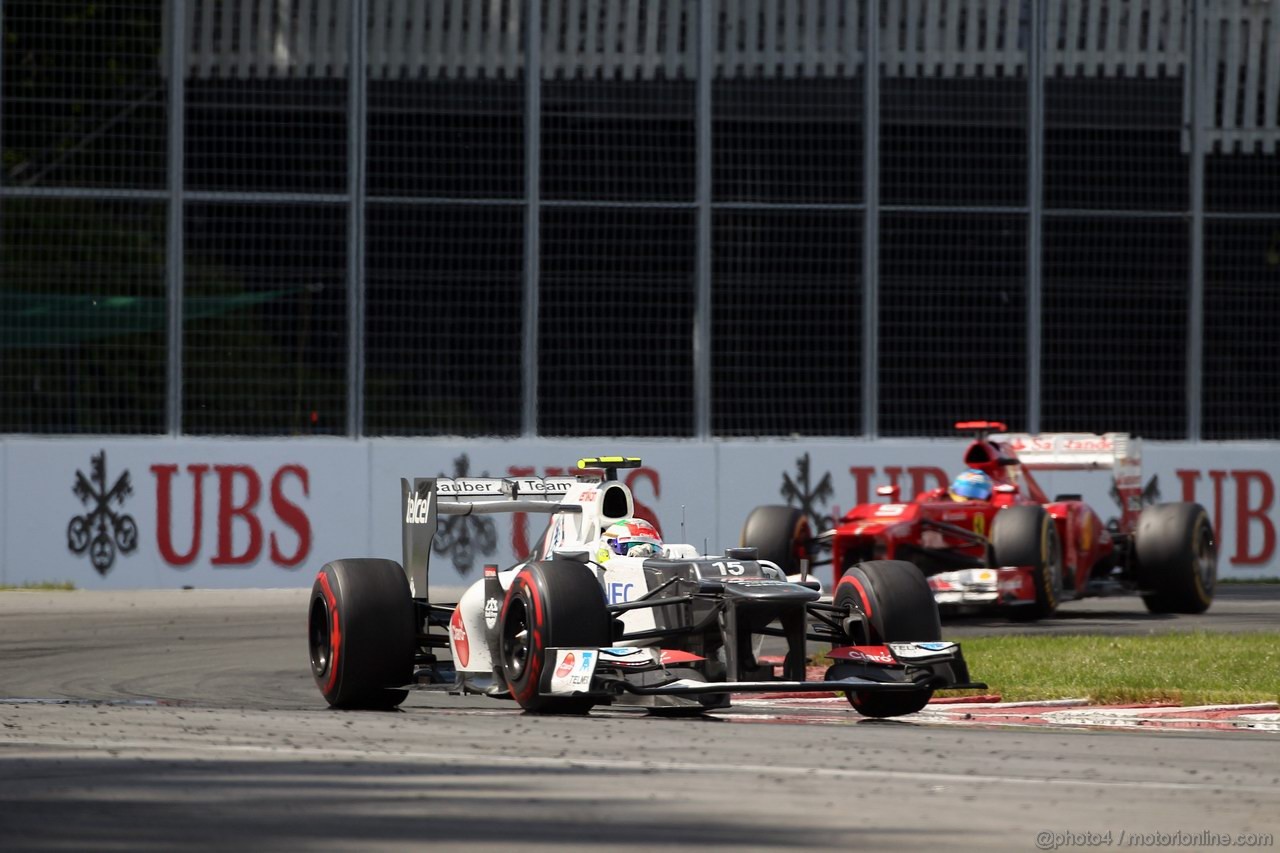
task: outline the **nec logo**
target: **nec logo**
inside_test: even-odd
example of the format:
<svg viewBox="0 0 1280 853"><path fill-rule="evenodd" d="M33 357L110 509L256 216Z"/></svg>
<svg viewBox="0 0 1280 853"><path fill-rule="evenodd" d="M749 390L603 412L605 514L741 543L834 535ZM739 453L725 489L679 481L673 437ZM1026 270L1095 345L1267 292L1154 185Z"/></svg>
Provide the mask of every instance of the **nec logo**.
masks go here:
<svg viewBox="0 0 1280 853"><path fill-rule="evenodd" d="M609 604L616 604L630 601L635 585L631 583L613 582L605 583L605 589L606 599Z"/></svg>
<svg viewBox="0 0 1280 853"><path fill-rule="evenodd" d="M412 494L408 496L404 521L407 523L428 523L430 512L432 499L432 495L429 493L427 498L421 499Z"/></svg>

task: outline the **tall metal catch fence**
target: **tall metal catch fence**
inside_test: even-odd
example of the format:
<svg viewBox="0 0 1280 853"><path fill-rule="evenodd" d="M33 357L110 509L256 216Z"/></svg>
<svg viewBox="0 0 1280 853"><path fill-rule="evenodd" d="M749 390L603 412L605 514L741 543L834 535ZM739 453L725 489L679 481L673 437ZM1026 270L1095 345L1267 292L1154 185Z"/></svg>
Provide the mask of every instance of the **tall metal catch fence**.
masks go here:
<svg viewBox="0 0 1280 853"><path fill-rule="evenodd" d="M422 0L0 0L0 433L64 434L739 437L743 436L947 436L955 419L999 418L1018 430L1125 430L1156 439L1280 439L1280 6L1265 0Z"/></svg>

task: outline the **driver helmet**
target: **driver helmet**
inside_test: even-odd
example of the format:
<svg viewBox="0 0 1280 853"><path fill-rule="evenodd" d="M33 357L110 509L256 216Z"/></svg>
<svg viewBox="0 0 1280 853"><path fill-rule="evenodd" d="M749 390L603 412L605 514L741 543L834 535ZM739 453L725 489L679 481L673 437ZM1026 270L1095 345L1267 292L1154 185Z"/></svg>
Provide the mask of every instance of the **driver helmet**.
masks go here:
<svg viewBox="0 0 1280 853"><path fill-rule="evenodd" d="M977 500L986 500L991 497L993 490L993 482L987 474L979 470L970 469L961 473L954 479L949 488L949 495L954 501Z"/></svg>
<svg viewBox="0 0 1280 853"><path fill-rule="evenodd" d="M601 538L602 543L597 553L597 562L605 562L613 555L636 557L657 557L662 555L663 546L661 538L656 528L648 521L633 518L620 520L609 525L603 532Z"/></svg>

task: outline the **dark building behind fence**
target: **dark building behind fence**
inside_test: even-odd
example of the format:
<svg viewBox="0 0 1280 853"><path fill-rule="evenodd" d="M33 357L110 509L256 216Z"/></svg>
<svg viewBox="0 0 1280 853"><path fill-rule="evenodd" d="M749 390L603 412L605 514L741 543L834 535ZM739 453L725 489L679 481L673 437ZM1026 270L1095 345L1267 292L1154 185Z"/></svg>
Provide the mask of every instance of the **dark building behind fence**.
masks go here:
<svg viewBox="0 0 1280 853"><path fill-rule="evenodd" d="M999 418L1019 430L1124 430L1155 439L1277 439L1280 424L1280 7L1248 0L231 0L1 2L0 431L21 433L645 436L948 436L957 418Z"/></svg>

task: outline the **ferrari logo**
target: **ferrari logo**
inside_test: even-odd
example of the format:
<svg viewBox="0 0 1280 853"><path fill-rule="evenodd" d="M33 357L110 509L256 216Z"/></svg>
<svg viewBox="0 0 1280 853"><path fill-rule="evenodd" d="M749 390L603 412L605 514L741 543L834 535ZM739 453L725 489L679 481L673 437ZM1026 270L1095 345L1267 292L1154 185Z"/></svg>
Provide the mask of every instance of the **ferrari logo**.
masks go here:
<svg viewBox="0 0 1280 853"><path fill-rule="evenodd" d="M980 536L985 536L985 528L986 524L985 515L980 512L973 516L973 529L976 534Z"/></svg>

